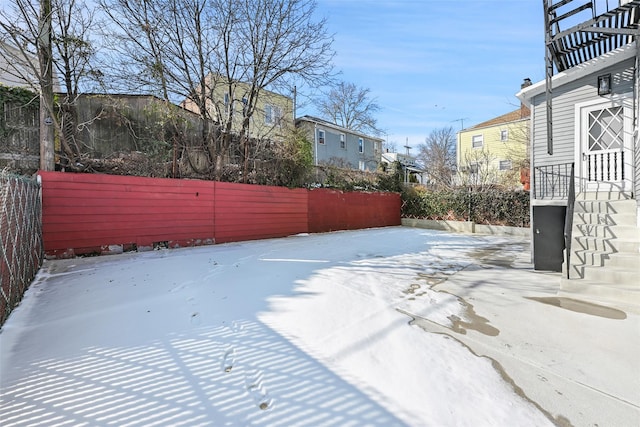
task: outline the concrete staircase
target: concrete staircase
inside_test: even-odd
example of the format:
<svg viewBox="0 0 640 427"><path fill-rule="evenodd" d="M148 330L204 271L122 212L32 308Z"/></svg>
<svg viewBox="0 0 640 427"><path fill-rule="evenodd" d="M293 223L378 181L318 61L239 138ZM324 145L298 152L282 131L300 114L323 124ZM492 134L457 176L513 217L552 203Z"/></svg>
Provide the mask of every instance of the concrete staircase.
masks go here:
<svg viewBox="0 0 640 427"><path fill-rule="evenodd" d="M600 192L596 193L582 193L576 196L573 221L569 279L567 279L566 262L563 266L563 274L561 282L561 292L579 298L586 297L597 301L618 303L640 307L640 229L637 222L637 201L630 198L628 194L619 192Z"/></svg>

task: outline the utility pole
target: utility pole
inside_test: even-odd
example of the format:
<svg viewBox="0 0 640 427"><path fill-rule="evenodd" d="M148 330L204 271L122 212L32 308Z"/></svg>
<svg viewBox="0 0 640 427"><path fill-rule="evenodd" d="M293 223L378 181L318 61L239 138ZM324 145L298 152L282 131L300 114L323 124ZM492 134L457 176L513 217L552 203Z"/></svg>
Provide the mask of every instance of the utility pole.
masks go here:
<svg viewBox="0 0 640 427"><path fill-rule="evenodd" d="M297 102L297 88L294 84L293 91L293 119L295 125L296 116Z"/></svg>
<svg viewBox="0 0 640 427"><path fill-rule="evenodd" d="M55 149L54 144L55 128L54 124L55 120L53 105L54 98L53 91L52 24L52 13L51 0L40 0L40 9L38 43L38 53L40 76L40 169L46 171L52 171L55 167Z"/></svg>
<svg viewBox="0 0 640 427"><path fill-rule="evenodd" d="M464 128L464 120L468 118L462 118L458 119L452 120L452 122L460 122L461 126L461 130L465 129Z"/></svg>
<svg viewBox="0 0 640 427"><path fill-rule="evenodd" d="M409 145L408 138L407 136L406 141L404 148L406 149L406 155L407 157L405 161L401 162L402 166L404 170L404 183L408 183L409 173L408 169L407 168L410 157L410 149L413 148Z"/></svg>

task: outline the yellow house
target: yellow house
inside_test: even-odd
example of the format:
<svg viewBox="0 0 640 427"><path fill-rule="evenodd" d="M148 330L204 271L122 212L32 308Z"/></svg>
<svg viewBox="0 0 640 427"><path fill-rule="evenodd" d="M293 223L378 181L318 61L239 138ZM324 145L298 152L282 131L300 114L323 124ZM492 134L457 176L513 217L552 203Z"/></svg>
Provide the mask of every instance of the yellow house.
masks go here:
<svg viewBox="0 0 640 427"><path fill-rule="evenodd" d="M292 129L294 124L293 111L293 98L263 89L258 92L257 96L251 97L251 84L237 81L232 82L220 76L208 75L207 80L207 87L210 94L207 104L208 113L214 121L224 127L227 123L231 122L231 132L240 133L247 106L251 104L255 106L249 121L249 138L268 138L274 140L282 139L287 129ZM191 100L185 100L182 105L186 109L198 113L198 106Z"/></svg>
<svg viewBox="0 0 640 427"><path fill-rule="evenodd" d="M521 187L520 177L521 169L528 169L529 121L530 111L526 106L457 132L457 154L458 184L465 185L485 186L490 185L502 185L510 187Z"/></svg>

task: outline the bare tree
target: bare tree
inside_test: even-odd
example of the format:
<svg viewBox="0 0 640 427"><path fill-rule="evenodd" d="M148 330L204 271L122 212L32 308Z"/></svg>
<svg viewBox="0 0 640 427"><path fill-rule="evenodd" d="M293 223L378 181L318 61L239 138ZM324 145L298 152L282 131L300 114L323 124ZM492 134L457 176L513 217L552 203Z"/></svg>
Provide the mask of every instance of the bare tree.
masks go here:
<svg viewBox="0 0 640 427"><path fill-rule="evenodd" d="M354 83L339 82L317 100L318 109L321 115L336 124L345 128L364 133L379 135L384 132L377 126L377 119L373 116L381 109L375 99L370 98L370 89L357 87Z"/></svg>
<svg viewBox="0 0 640 427"><path fill-rule="evenodd" d="M522 172L528 170L530 166L530 127L529 123L516 122L508 127L508 134L509 140L507 144L507 149L505 155L505 159L511 161L511 169L502 172L501 183L508 187L519 187Z"/></svg>
<svg viewBox="0 0 640 427"><path fill-rule="evenodd" d="M382 145L382 147L383 151L392 153L397 152L398 148L398 143L395 141L391 141L385 140Z"/></svg>
<svg viewBox="0 0 640 427"><path fill-rule="evenodd" d="M113 47L105 70L116 85L131 93L152 93L164 101L168 111L170 101L189 101L201 117L201 143L204 148L211 148L213 133L211 128L212 116L207 104L213 90L207 78L216 65L217 50L220 44L220 35L216 26L218 16L208 0L103 0L99 3L112 22L112 32L105 35Z"/></svg>
<svg viewBox="0 0 640 427"><path fill-rule="evenodd" d="M324 82L330 71L332 38L327 35L325 21L316 22L313 18L316 5L313 0L101 0L105 10L118 27L119 53L126 61L118 68L127 70L126 76L130 83L137 83L139 88L154 88L163 98L187 103L200 114L204 124L202 138L203 145L208 148L216 169L221 167L230 144L232 131L239 133L245 160L248 154L249 128L259 105L258 101L264 90L290 92L296 79L308 82ZM215 138L207 125L214 120L221 128L222 134ZM220 93L226 101L220 102Z"/></svg>
<svg viewBox="0 0 640 427"><path fill-rule="evenodd" d="M461 185L474 187L480 190L499 184L499 174L495 165L496 157L489 151L485 149L476 149L466 153L460 169L458 173L459 184Z"/></svg>
<svg viewBox="0 0 640 427"><path fill-rule="evenodd" d="M418 145L419 152L417 156L418 160L422 163L429 176L431 182L440 187L451 188L454 184L454 178L456 166L456 136L452 127L446 127L433 130L425 140L425 143Z"/></svg>
<svg viewBox="0 0 640 427"><path fill-rule="evenodd" d="M229 94L236 94L237 82L243 83L245 90L241 102L242 107L240 140L243 151L245 177L247 174L249 128L252 116L258 112L258 101L265 89L288 94L293 90L293 82L297 80L312 84L326 82L331 69L331 60L334 54L331 47L332 39L326 32L327 25L324 19L318 22L314 21L315 0L218 0L224 8L218 11L224 16L235 16L236 20L228 35L229 42L225 44L225 56L221 58L221 68L225 71L223 75L229 85Z"/></svg>
<svg viewBox="0 0 640 427"><path fill-rule="evenodd" d="M0 26L3 34L0 41L4 43L4 49L0 49L0 54L6 66L5 72L12 76L15 80L27 83L33 91L40 95L41 120L40 132L41 142L41 169L52 170L54 166L54 130L59 133L62 148L61 156L72 162L79 157L80 151L74 137L77 133L77 118L74 105L84 79L96 77L90 64L95 51L89 36L94 24L93 13L83 2L78 3L74 0L42 0L38 9L35 3L27 0L16 0L10 8L0 9ZM59 83L54 75L62 77L64 97L57 102L62 114L56 114L54 102L54 88L59 88Z"/></svg>
<svg viewBox="0 0 640 427"><path fill-rule="evenodd" d="M53 44L54 64L57 74L62 79L64 91L58 102L60 111L58 116L61 132L61 140L71 163L82 155L81 142L77 140L78 132L81 125L78 121L77 101L82 89L82 85L90 80L100 80L100 72L93 67L93 60L97 49L91 39L96 26L95 11L87 6L85 2L76 2L76 0L53 0Z"/></svg>

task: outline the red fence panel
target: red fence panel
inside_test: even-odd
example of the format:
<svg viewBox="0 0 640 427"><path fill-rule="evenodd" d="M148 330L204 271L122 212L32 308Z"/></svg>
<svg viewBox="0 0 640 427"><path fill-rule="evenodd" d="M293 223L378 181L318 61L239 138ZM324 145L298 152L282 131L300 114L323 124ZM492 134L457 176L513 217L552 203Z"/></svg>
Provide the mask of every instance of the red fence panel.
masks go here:
<svg viewBox="0 0 640 427"><path fill-rule="evenodd" d="M288 236L294 234L307 232L308 204L307 189L290 189L283 187L262 186L216 182L215 227L216 242L220 243Z"/></svg>
<svg viewBox="0 0 640 427"><path fill-rule="evenodd" d="M67 255L108 251L109 245L132 246L140 249L153 247L154 243L165 242L173 246L184 246L213 243L214 235L213 207L214 203L214 183L205 181L164 179L93 174L78 174L54 172L40 172L42 179L43 205L43 234L45 251L50 255L61 255L71 249Z"/></svg>
<svg viewBox="0 0 640 427"><path fill-rule="evenodd" d="M326 189L308 190L207 181L163 179L138 177L52 172L39 172L42 179L44 249L48 256L64 257L90 253L106 253L132 249L149 249L159 243L167 243L169 247L187 246L280 237L301 233L400 225L400 195L396 193L348 193Z"/></svg>
<svg viewBox="0 0 640 427"><path fill-rule="evenodd" d="M341 191L323 189L309 190L309 232L313 233L337 230L345 230L401 225L401 200L399 193L387 193L377 192L373 193L355 192L346 193Z"/></svg>

